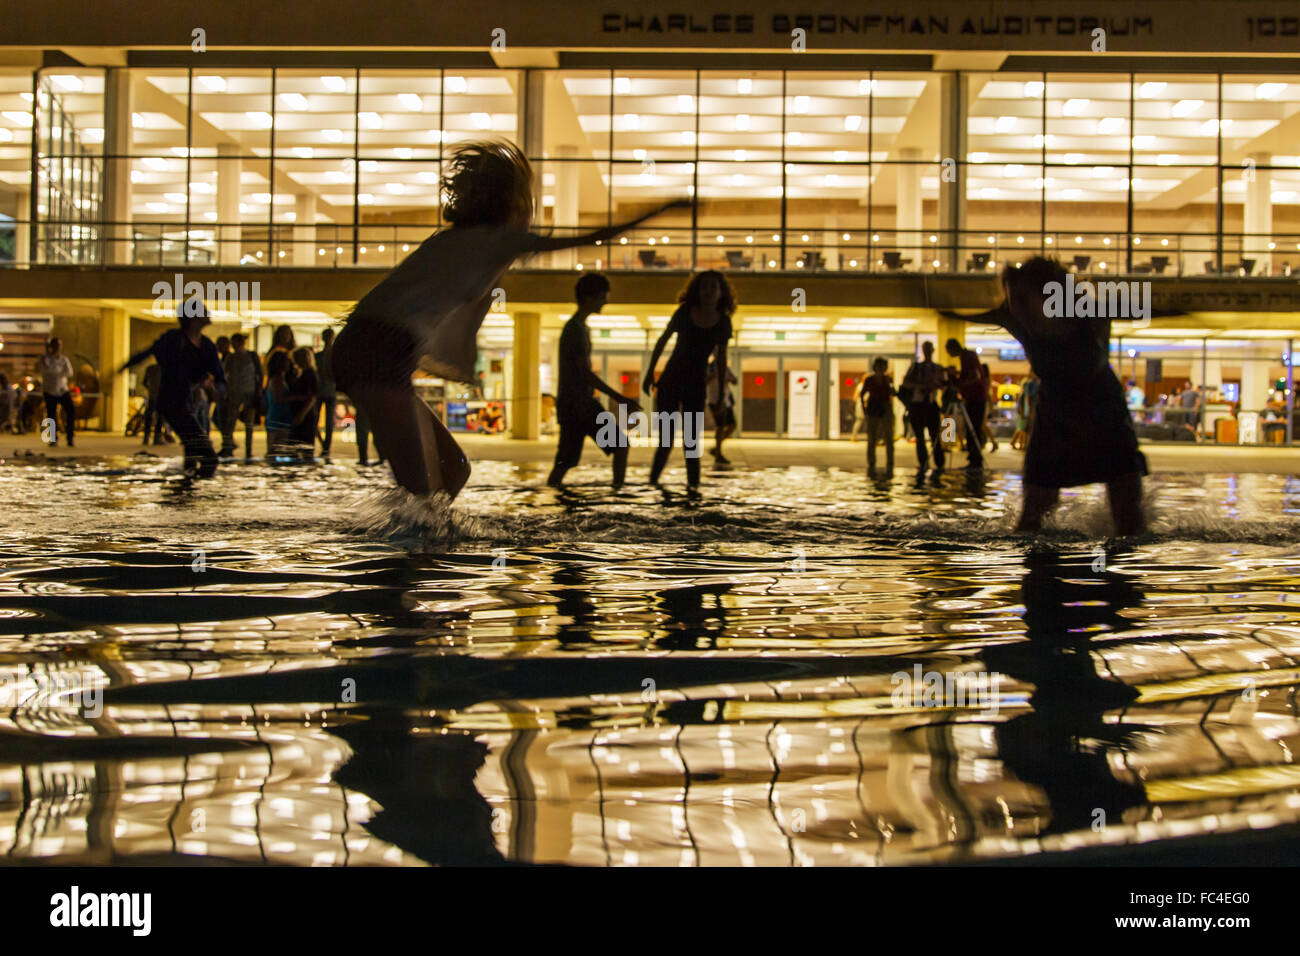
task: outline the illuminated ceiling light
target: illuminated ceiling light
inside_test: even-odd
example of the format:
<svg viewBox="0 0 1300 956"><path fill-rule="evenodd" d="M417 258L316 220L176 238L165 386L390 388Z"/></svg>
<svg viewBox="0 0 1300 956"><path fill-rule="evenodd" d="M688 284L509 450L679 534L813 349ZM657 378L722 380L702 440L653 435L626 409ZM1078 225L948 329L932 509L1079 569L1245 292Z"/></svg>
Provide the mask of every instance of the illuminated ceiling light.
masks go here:
<svg viewBox="0 0 1300 956"><path fill-rule="evenodd" d="M1024 169L1023 165L1019 164L1009 164L1004 167L1004 176L1008 178L1018 178L1023 175Z"/></svg>
<svg viewBox="0 0 1300 956"><path fill-rule="evenodd" d="M349 178L346 173L335 170L331 170L326 172L325 176L328 181L336 183L342 183L348 181Z"/></svg>
<svg viewBox="0 0 1300 956"><path fill-rule="evenodd" d="M1100 134L1107 135L1119 132L1122 128L1124 123L1122 119L1115 117L1105 117L1098 122L1097 131Z"/></svg>
<svg viewBox="0 0 1300 956"><path fill-rule="evenodd" d="M1023 244L1024 240L1024 236L1017 236L1016 240L1018 244Z"/></svg>
<svg viewBox="0 0 1300 956"><path fill-rule="evenodd" d="M990 234L987 238L987 244L995 244L995 237Z"/></svg>
<svg viewBox="0 0 1300 956"><path fill-rule="evenodd" d="M1176 102L1171 108L1172 115L1178 117L1185 117L1190 115L1200 109L1204 104L1203 100L1184 99Z"/></svg>
<svg viewBox="0 0 1300 956"><path fill-rule="evenodd" d="M103 142L104 132L102 128L96 127L91 127L81 131L83 141L89 144L97 144ZM3 132L8 133L8 129Z"/></svg>
<svg viewBox="0 0 1300 956"><path fill-rule="evenodd" d="M743 184L745 180L744 174L738 173L734 173L732 179L733 183L739 185Z"/></svg>
<svg viewBox="0 0 1300 956"><path fill-rule="evenodd" d="M343 253L343 249L341 246L337 246L335 251L336 255L340 255Z"/></svg>
<svg viewBox="0 0 1300 956"><path fill-rule="evenodd" d="M695 141L695 134L693 130L682 130L680 137L684 145L693 145Z"/></svg>
<svg viewBox="0 0 1300 956"><path fill-rule="evenodd" d="M164 197L168 202L183 205L187 202L187 196L183 193L168 192Z"/></svg>
<svg viewBox="0 0 1300 956"><path fill-rule="evenodd" d="M1165 89L1167 85L1165 82L1153 81L1143 83L1139 88L1138 95L1142 98L1152 98L1161 94Z"/></svg>
<svg viewBox="0 0 1300 956"><path fill-rule="evenodd" d="M974 163L984 163L988 161L990 157L990 154L986 152L976 152L968 154L968 161Z"/></svg>
<svg viewBox="0 0 1300 956"><path fill-rule="evenodd" d="M389 182L385 184L385 189L389 192L395 194L400 194L404 192L404 186L399 182Z"/></svg>
<svg viewBox="0 0 1300 956"><path fill-rule="evenodd" d="M1156 165L1173 165L1177 163L1179 159L1178 154L1159 154L1156 158Z"/></svg>
<svg viewBox="0 0 1300 956"><path fill-rule="evenodd" d="M1075 236L1074 240L1076 244L1081 244L1082 240L1081 236Z"/></svg>
<svg viewBox="0 0 1300 956"><path fill-rule="evenodd" d="M71 92L78 92L84 89L84 85L83 81L80 77L73 75L66 75L60 74L49 76L50 81L64 91Z"/></svg>
<svg viewBox="0 0 1300 956"><path fill-rule="evenodd" d="M280 101L283 105L287 105L291 109L301 111L307 110L309 105L306 97L299 93L293 92L288 92L279 94Z"/></svg>
<svg viewBox="0 0 1300 956"><path fill-rule="evenodd" d="M225 92L227 89L227 82L225 78L221 76L209 75L197 76L197 82L211 92Z"/></svg>
<svg viewBox="0 0 1300 956"><path fill-rule="evenodd" d="M170 207L166 203L160 202L149 202L146 205L149 210L156 213L164 213L168 212Z"/></svg>
<svg viewBox="0 0 1300 956"><path fill-rule="evenodd" d="M320 77L322 85L328 90L332 92L341 93L345 91L347 87L346 81L343 76L331 75Z"/></svg>
<svg viewBox="0 0 1300 956"><path fill-rule="evenodd" d="M400 93L398 98L403 107L409 111L419 111L423 110L423 100L419 95L408 92Z"/></svg>
<svg viewBox="0 0 1300 956"><path fill-rule="evenodd" d="M144 116L139 113L132 113L131 119L133 128L138 129L142 129L146 127L146 121Z"/></svg>
<svg viewBox="0 0 1300 956"><path fill-rule="evenodd" d="M1081 195L1081 191L1078 189L1065 189L1063 195L1065 199L1076 199Z"/></svg>
<svg viewBox="0 0 1300 956"><path fill-rule="evenodd" d="M359 204L364 205L373 204L374 198L372 194L368 193L360 193L357 198Z"/></svg>
<svg viewBox="0 0 1300 956"><path fill-rule="evenodd" d="M270 128L272 124L272 115L264 111L247 111L246 115L255 128Z"/></svg>
<svg viewBox="0 0 1300 956"><path fill-rule="evenodd" d="M735 128L739 131L746 131L750 129L750 118L749 114L740 113L735 118Z"/></svg>
<svg viewBox="0 0 1300 956"><path fill-rule="evenodd" d="M850 241L852 235L848 233L844 233L841 238L845 241Z"/></svg>
<svg viewBox="0 0 1300 956"><path fill-rule="evenodd" d="M1168 238L1163 238L1161 241L1161 245L1167 247L1169 243L1169 242Z"/></svg>
<svg viewBox="0 0 1300 956"><path fill-rule="evenodd" d="M808 234L802 234L801 238L803 242L808 242L810 238Z"/></svg>
<svg viewBox="0 0 1300 956"><path fill-rule="evenodd" d="M318 256L322 256L325 255L325 250L324 248L320 248L319 250L318 248Z"/></svg>
<svg viewBox="0 0 1300 956"><path fill-rule="evenodd" d="M1033 99L1041 97L1044 90L1044 82L1036 80L1034 81L1028 81L1024 84L1023 93L1024 98Z"/></svg>
<svg viewBox="0 0 1300 956"><path fill-rule="evenodd" d="M447 92L457 94L467 92L467 80L462 76L454 75L446 77L445 86Z"/></svg>
<svg viewBox="0 0 1300 956"><path fill-rule="evenodd" d="M1138 236L1133 236L1133 245L1141 245L1141 238Z"/></svg>
<svg viewBox="0 0 1300 956"><path fill-rule="evenodd" d="M378 129L383 127L382 117L378 113L371 111L363 111L358 114L361 127L369 129Z"/></svg>
<svg viewBox="0 0 1300 956"><path fill-rule="evenodd" d="M270 193L261 192L252 194L250 198L254 202L263 205L269 204L272 198Z"/></svg>
<svg viewBox="0 0 1300 956"><path fill-rule="evenodd" d="M737 82L737 92L742 95L749 95L752 91L752 80L748 78L740 78Z"/></svg>
<svg viewBox="0 0 1300 956"><path fill-rule="evenodd" d="M878 234L873 234L872 238L872 242L878 242L880 238Z"/></svg>
<svg viewBox="0 0 1300 956"><path fill-rule="evenodd" d="M1269 82L1267 83L1262 83L1255 89L1255 99L1270 99L1275 97L1285 89L1286 84L1280 83Z"/></svg>
<svg viewBox="0 0 1300 956"><path fill-rule="evenodd" d="M403 244L401 248L403 252L409 251L409 244Z"/></svg>
<svg viewBox="0 0 1300 956"><path fill-rule="evenodd" d="M1067 164L1074 165L1081 163L1084 158L1083 154L1077 153L1066 153L1063 161Z"/></svg>
<svg viewBox="0 0 1300 956"><path fill-rule="evenodd" d="M1273 203L1292 203L1296 201L1298 194L1294 191L1280 191L1276 192L1272 192L1270 198Z"/></svg>
<svg viewBox="0 0 1300 956"><path fill-rule="evenodd" d="M141 160L142 164L148 168L155 170L162 171L168 168L166 160L156 157L147 157Z"/></svg>
<svg viewBox="0 0 1300 956"><path fill-rule="evenodd" d="M623 125L626 130L638 130L640 127L640 118L638 114L630 113L623 115Z"/></svg>
<svg viewBox="0 0 1300 956"><path fill-rule="evenodd" d="M413 152L409 147L396 147L393 151L395 156L400 159L408 159L412 158Z"/></svg>
<svg viewBox="0 0 1300 956"><path fill-rule="evenodd" d="M324 139L330 142L340 142L343 137L342 131L337 129L323 129L321 132Z"/></svg>
<svg viewBox="0 0 1300 956"><path fill-rule="evenodd" d="M788 131L786 135L787 143L791 145L796 145L800 144L802 136L800 131L792 130L793 131Z"/></svg>
<svg viewBox="0 0 1300 956"><path fill-rule="evenodd" d="M647 154L645 149L638 148L633 150L633 155L634 159L641 161L645 160Z"/></svg>
<svg viewBox="0 0 1300 956"><path fill-rule="evenodd" d="M311 147L295 147L292 151L294 156L298 158L309 159L313 157L313 151Z"/></svg>
<svg viewBox="0 0 1300 956"><path fill-rule="evenodd" d="M743 162L746 158L746 150L742 149L736 149L733 153L734 160L738 162Z"/></svg>
<svg viewBox="0 0 1300 956"><path fill-rule="evenodd" d="M692 113L694 110L694 102L692 96L685 94L680 94L677 98L677 108L679 113Z"/></svg>
<svg viewBox="0 0 1300 956"><path fill-rule="evenodd" d="M778 234L773 234L772 239L775 243L780 241L780 235Z"/></svg>
<svg viewBox="0 0 1300 956"><path fill-rule="evenodd" d="M1053 243L1053 238L1050 236L1046 237L1045 238L1045 244L1050 245Z"/></svg>
<svg viewBox="0 0 1300 956"><path fill-rule="evenodd" d="M725 238L723 234L718 234L716 237L716 241L719 243L723 243Z"/></svg>
<svg viewBox="0 0 1300 956"><path fill-rule="evenodd" d="M1110 237L1105 237L1103 240L1103 244L1106 245L1110 245L1111 241Z"/></svg>
<svg viewBox="0 0 1300 956"><path fill-rule="evenodd" d="M1086 98L1071 98L1064 103L1062 109L1063 114L1069 116L1077 116L1082 114L1091 102Z"/></svg>
<svg viewBox="0 0 1300 956"><path fill-rule="evenodd" d="M623 95L630 94L631 90L631 80L627 77L616 77L614 83L614 90L616 94Z"/></svg>
<svg viewBox="0 0 1300 956"><path fill-rule="evenodd" d="M876 91L876 81L873 79L861 79L859 82L859 87L858 89L859 95L867 95Z"/></svg>
<svg viewBox="0 0 1300 956"><path fill-rule="evenodd" d="M793 112L798 113L808 113L810 106L810 98L805 95L797 95L793 101Z"/></svg>
<svg viewBox="0 0 1300 956"><path fill-rule="evenodd" d="M1132 137L1132 145L1135 150L1147 150L1153 147L1155 140L1154 136L1146 135Z"/></svg>
<svg viewBox="0 0 1300 956"><path fill-rule="evenodd" d="M844 127L846 131L851 132L858 130L862 122L862 117L859 115L846 115L844 118Z"/></svg>
<svg viewBox="0 0 1300 956"><path fill-rule="evenodd" d="M995 125L995 131L998 133L1009 133L1015 128L1016 118L1009 116L1001 116L997 118Z"/></svg>

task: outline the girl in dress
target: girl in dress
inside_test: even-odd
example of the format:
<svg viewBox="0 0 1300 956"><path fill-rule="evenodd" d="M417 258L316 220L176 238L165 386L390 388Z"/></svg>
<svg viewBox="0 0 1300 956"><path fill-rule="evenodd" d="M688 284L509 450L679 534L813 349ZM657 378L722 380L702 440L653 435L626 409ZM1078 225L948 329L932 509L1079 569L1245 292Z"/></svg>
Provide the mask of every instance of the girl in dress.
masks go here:
<svg viewBox="0 0 1300 956"><path fill-rule="evenodd" d="M477 352L476 335L505 271L520 257L607 241L667 209L689 207L690 200L677 200L626 223L571 237L545 237L529 230L534 202L533 175L529 162L514 144L474 141L455 147L443 183L443 216L450 226L432 235L356 305L335 342L333 360L335 382L370 423L380 454L390 460L396 481L410 493L425 495L441 491L454 498L469 478L469 462L448 431L414 391L410 378L420 363L434 375L472 383Z"/></svg>

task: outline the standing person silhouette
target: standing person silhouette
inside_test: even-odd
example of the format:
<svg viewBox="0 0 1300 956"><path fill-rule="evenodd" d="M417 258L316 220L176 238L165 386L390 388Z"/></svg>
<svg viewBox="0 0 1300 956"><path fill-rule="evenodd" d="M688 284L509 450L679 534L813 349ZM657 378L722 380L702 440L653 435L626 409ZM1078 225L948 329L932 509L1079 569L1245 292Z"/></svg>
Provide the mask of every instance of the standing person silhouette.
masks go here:
<svg viewBox="0 0 1300 956"><path fill-rule="evenodd" d="M700 442L707 389L706 377L711 355L716 355L718 394L725 397L727 381L727 345L732 335L732 317L736 308L735 294L721 272L710 270L695 274L679 297L680 304L654 347L644 387L648 395L654 388L660 429L649 480L652 485L657 484L675 440L674 432L677 424L681 424L689 488L698 488L700 480ZM657 380L653 371L669 339L675 335L676 341L673 352ZM712 409L716 420L725 418L724 398Z"/></svg>
<svg viewBox="0 0 1300 956"><path fill-rule="evenodd" d="M1051 289L1064 289L1067 274L1057 261L1035 256L1019 267L1007 267L1001 278L1006 298L1003 306L966 320L1002 324L1023 346L1035 374L1040 380L1036 409L1025 455L1023 510L1016 530L1037 531L1059 500L1060 488L1105 482L1111 514L1117 535L1126 536L1144 531L1141 477L1148 472L1145 456L1141 453L1122 387L1109 364L1110 316L1087 318L1047 317L1044 304Z"/></svg>
<svg viewBox="0 0 1300 956"><path fill-rule="evenodd" d="M642 411L636 400L626 398L598 378L591 369L591 336L586 323L589 316L598 313L605 305L610 288L609 279L598 273L584 273L574 287L578 309L565 325L558 343L558 380L556 408L560 434L554 465L547 482L551 487L561 487L566 471L578 464L585 439L590 435L606 454L612 456L613 484L615 490L623 486L629 449L625 434L616 426L608 429L605 424L607 412L592 395L593 389L601 391L620 403L628 405L631 412ZM603 432L610 440L603 445L599 438Z"/></svg>
<svg viewBox="0 0 1300 956"><path fill-rule="evenodd" d="M690 200L676 200L626 223L575 236L547 237L529 231L534 203L534 174L528 161L515 145L503 142L468 142L454 148L442 183L444 219L451 225L428 238L387 277L358 302L334 343L333 378L371 425L379 453L389 459L397 482L412 494L425 495L442 491L454 499L469 477L469 462L450 434L415 391L410 378L423 358L433 373L456 381L473 382L477 351L476 335L505 271L518 259L533 254L604 242L665 210L690 206Z"/></svg>
<svg viewBox="0 0 1300 956"><path fill-rule="evenodd" d="M943 368L933 361L934 344L928 340L922 343L922 358L913 362L904 377L899 397L905 403L915 438L918 463L917 483L924 480L928 462L927 443L933 447L934 463L933 481L939 481L945 464L945 451L941 438L941 411L934 397L944 386L945 374Z"/></svg>
<svg viewBox="0 0 1300 956"><path fill-rule="evenodd" d="M58 429L58 409L62 409L64 413L64 434L69 448L74 445L75 414L70 385L75 374L70 361L62 351L61 339L51 336L47 341L45 354L40 357L37 364L42 380L42 387L47 419L53 421L54 428L48 443L51 447L57 445Z"/></svg>
<svg viewBox="0 0 1300 956"><path fill-rule="evenodd" d="M892 477L894 464L895 422L892 405L893 398L897 395L887 371L889 363L884 357L877 357L872 364L872 374L865 378L861 400L867 424L867 452L868 476L874 479L877 475L876 462L876 443L883 443L886 451L886 468L885 477Z"/></svg>
<svg viewBox="0 0 1300 956"><path fill-rule="evenodd" d="M328 458L331 452L337 405L337 387L333 377L332 365L333 347L335 336L334 329L326 328L322 333L322 349L315 353L315 365L319 380L319 391L320 405L324 412L324 429L322 443L322 456Z"/></svg>
<svg viewBox="0 0 1300 956"><path fill-rule="evenodd" d="M157 403L160 412L184 445L184 467L187 472L196 472L199 477L211 477L217 469L218 459L207 429L201 424L206 417L209 387L215 390L219 400L225 397L226 379L214 342L202 334L202 330L211 320L203 303L196 298L182 303L178 308L179 328L164 333L152 345L133 356L118 370L120 374L151 356L156 359L160 372Z"/></svg>
<svg viewBox="0 0 1300 956"><path fill-rule="evenodd" d="M950 338L944 346L950 356L959 359L960 366L957 375L957 387L965 413L965 421L958 424L964 431L968 470L980 469L983 465L982 447L983 441L981 429L984 418L988 395L988 383L984 377L977 353L962 346L956 338Z"/></svg>

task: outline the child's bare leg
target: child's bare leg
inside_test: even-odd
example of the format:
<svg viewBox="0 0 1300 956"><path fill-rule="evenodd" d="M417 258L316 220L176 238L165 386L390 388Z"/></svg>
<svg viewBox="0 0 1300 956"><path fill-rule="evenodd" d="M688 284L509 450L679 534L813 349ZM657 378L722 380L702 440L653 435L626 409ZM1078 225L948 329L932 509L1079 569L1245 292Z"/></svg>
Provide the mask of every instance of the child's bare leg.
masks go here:
<svg viewBox="0 0 1300 956"><path fill-rule="evenodd" d="M1136 471L1122 476L1107 484L1107 496L1117 535L1122 537L1136 534L1146 530L1141 498L1141 476Z"/></svg>
<svg viewBox="0 0 1300 956"><path fill-rule="evenodd" d="M353 388L351 396L356 404L366 412L378 451L391 463L396 481L411 494L427 495L442 490L454 499L469 477L469 465L462 451L426 404L409 387L370 386Z"/></svg>
<svg viewBox="0 0 1300 956"><path fill-rule="evenodd" d="M1041 529L1043 519L1059 502L1059 489L1026 484L1024 488L1024 497L1021 516L1016 531L1028 531L1035 532Z"/></svg>

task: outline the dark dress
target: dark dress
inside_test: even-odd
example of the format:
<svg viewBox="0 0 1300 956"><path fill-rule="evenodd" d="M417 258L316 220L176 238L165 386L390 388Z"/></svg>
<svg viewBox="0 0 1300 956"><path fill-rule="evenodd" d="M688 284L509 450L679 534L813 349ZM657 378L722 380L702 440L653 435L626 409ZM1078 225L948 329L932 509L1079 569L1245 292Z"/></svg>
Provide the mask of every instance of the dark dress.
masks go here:
<svg viewBox="0 0 1300 956"><path fill-rule="evenodd" d="M1121 384L1108 363L1109 319L1070 319L1063 339L1041 340L1032 336L1005 306L985 315L1008 330L1023 346L1033 371L1041 380L1035 424L1025 453L1024 482L1049 489L1109 482L1129 473L1147 474L1146 460L1140 450Z"/></svg>

